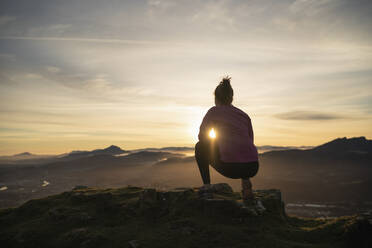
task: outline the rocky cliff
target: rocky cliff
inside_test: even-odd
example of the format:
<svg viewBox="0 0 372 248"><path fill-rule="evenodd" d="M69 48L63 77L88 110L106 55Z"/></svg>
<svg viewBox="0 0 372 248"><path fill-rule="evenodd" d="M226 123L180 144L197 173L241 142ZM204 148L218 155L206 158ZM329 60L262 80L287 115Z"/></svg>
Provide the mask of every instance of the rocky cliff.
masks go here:
<svg viewBox="0 0 372 248"><path fill-rule="evenodd" d="M31 200L17 208L0 210L0 242L3 247L137 247L274 247L372 247L371 235L372 231L370 220L361 216L352 216L333 219L303 219L286 216L280 190L265 190L255 191L256 201L250 204L243 204L239 193L233 192L227 184L218 184L213 187L213 199L205 199L199 196L198 188L179 188L165 192L129 186L124 188L112 189L95 189L80 186L71 191L41 199Z"/></svg>

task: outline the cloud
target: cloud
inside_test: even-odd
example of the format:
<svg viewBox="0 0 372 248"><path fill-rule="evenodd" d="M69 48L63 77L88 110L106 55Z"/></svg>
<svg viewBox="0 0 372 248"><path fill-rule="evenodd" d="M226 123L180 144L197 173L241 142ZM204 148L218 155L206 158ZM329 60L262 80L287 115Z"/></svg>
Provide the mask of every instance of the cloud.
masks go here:
<svg viewBox="0 0 372 248"><path fill-rule="evenodd" d="M139 45L144 44L142 45L151 44L166 44L169 42L165 42L146 40L139 40L117 39L95 38L90 38L68 37L56 37L44 36L40 37L34 36L0 36L0 40L21 40L42 41L65 41L80 42L101 43L117 43L135 45Z"/></svg>
<svg viewBox="0 0 372 248"><path fill-rule="evenodd" d="M97 100L98 98L104 101L113 102L121 101L125 98L125 101L131 100L142 101L146 98L150 97L154 97L154 91L147 87L138 86L134 85L130 86L125 83L120 83L114 80L108 75L104 73L94 75L80 74L75 74L63 71L58 67L50 66L46 66L46 70L48 73L33 75L35 74L26 74L26 78L36 78L36 76L42 77L48 82L52 82L58 85L60 85L74 91L75 94L78 94L79 99L92 97Z"/></svg>
<svg viewBox="0 0 372 248"><path fill-rule="evenodd" d="M4 59L3 60L11 61L15 61L16 59L16 58L15 54L1 53L0 54L0 60Z"/></svg>
<svg viewBox="0 0 372 248"><path fill-rule="evenodd" d="M341 119L345 119L346 117L340 115L328 113L319 112L315 111L289 111L291 112L287 112L274 115L276 118L284 120L296 120L303 121L301 120L310 121L314 120L323 121Z"/></svg>
<svg viewBox="0 0 372 248"><path fill-rule="evenodd" d="M53 24L51 25L45 25L32 27L28 29L27 34L27 35L32 37L35 36L54 36L58 37L65 34L71 26L70 24Z"/></svg>
<svg viewBox="0 0 372 248"><path fill-rule="evenodd" d="M337 0L296 0L296 1L292 3L289 7L289 8L292 13L305 15L309 16L313 16L324 11L329 11L331 8L336 6L336 5L341 3L343 1Z"/></svg>
<svg viewBox="0 0 372 248"><path fill-rule="evenodd" d="M53 73L57 73L61 71L60 68L53 66L46 66L46 70L49 72Z"/></svg>
<svg viewBox="0 0 372 248"><path fill-rule="evenodd" d="M2 15L4 16L0 16L0 26L4 25L16 20L17 18L14 16Z"/></svg>
<svg viewBox="0 0 372 248"><path fill-rule="evenodd" d="M207 38L213 40L220 39L224 40L226 37L273 39L277 42L282 39L303 38L304 40L353 38L353 41L360 39L370 41L371 37L370 30L372 2L368 0L328 0L266 1L252 0L248 1L218 0L181 0L177 1L165 0L131 1L93 1L62 1L58 4L52 1L35 1L33 5L23 3L28 7L20 7L22 3L9 1L0 4L3 14L0 18L0 24L4 23L0 32L0 36L65 37L78 37L82 39L99 38L127 39L132 40L140 39L161 40L186 40Z"/></svg>

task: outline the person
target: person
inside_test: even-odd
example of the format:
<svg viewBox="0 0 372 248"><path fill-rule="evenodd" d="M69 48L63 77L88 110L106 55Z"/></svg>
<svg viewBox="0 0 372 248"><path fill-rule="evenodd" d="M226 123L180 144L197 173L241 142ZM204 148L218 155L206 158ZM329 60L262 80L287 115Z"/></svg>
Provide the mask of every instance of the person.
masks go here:
<svg viewBox="0 0 372 248"><path fill-rule="evenodd" d="M211 107L205 115L201 124L198 136L199 140L195 146L195 156L204 186L200 187L202 192L207 192L211 190L209 164L219 173L229 178L237 179L241 179L242 189L242 197L244 202L248 202L254 200L250 178L256 175L259 167L258 154L254 141L254 135L250 117L242 110L232 105L233 97L233 90L230 83L231 77L224 77L214 91L215 99L215 106Z"/></svg>

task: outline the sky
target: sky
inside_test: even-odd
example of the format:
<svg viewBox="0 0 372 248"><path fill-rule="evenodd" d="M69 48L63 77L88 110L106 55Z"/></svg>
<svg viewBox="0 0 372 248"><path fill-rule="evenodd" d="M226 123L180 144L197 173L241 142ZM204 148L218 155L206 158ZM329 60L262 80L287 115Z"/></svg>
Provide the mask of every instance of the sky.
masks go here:
<svg viewBox="0 0 372 248"><path fill-rule="evenodd" d="M285 146L318 145L339 137L372 136L372 1L368 0L150 0L104 0L44 0L1 0L0 5L0 155L24 152L47 154L101 148L114 144L126 149L173 146L193 146L197 140L198 129L204 115L214 104L213 91L223 76L229 75L234 92L234 105L247 113L252 119L256 145L281 145Z"/></svg>

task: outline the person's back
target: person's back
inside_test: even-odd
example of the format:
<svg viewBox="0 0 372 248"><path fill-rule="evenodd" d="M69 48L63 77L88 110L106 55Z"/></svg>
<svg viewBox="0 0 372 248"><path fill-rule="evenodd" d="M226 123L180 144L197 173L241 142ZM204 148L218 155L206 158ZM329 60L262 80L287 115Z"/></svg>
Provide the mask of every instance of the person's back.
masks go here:
<svg viewBox="0 0 372 248"><path fill-rule="evenodd" d="M250 118L247 114L238 108L232 105L218 105L220 106L215 106L209 109L203 120L201 127L200 126L199 140L208 134L208 127L212 126L218 136L217 142L220 152L220 159L224 162L231 162L240 163L257 161L258 157L257 150L254 144L252 126Z"/></svg>
<svg viewBox="0 0 372 248"><path fill-rule="evenodd" d="M195 147L195 156L201 175L204 184L203 189L208 191L210 187L210 183L209 164L223 175L227 177L236 179L241 177L242 181L242 192L243 200L248 201L253 199L252 185L249 179L257 174L259 165L258 162L258 155L257 150L254 144L254 136L250 117L243 111L232 105L233 95L233 90L230 84L230 78L224 78L215 89L215 106L209 109L202 122L198 136L199 140ZM209 135L213 129L214 135Z"/></svg>

